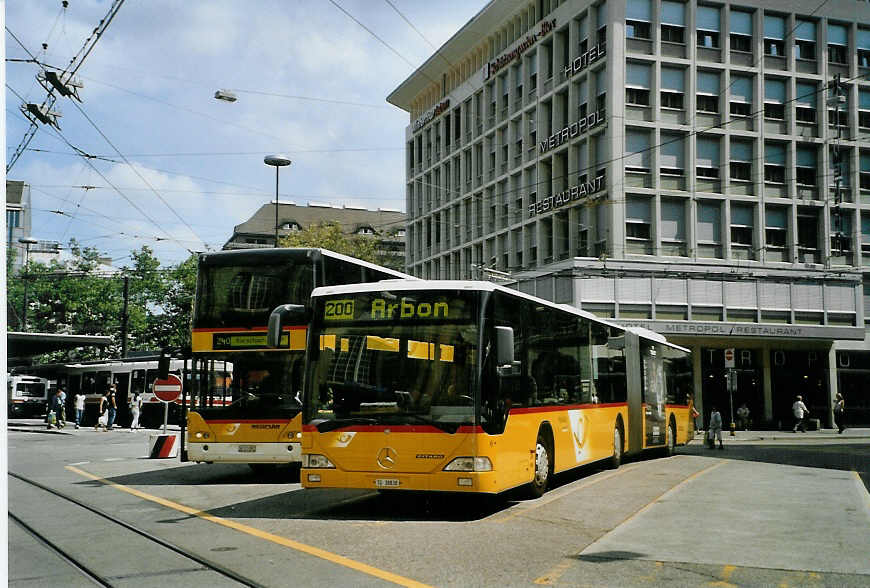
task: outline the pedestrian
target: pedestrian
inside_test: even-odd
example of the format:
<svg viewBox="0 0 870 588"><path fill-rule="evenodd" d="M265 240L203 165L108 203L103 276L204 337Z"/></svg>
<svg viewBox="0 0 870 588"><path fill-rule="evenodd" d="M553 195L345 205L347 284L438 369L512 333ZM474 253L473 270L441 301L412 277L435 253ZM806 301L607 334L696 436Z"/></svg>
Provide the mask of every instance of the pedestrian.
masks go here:
<svg viewBox="0 0 870 588"><path fill-rule="evenodd" d="M75 428L79 430L82 419L84 413L86 396L81 390L74 396L75 408Z"/></svg>
<svg viewBox="0 0 870 588"><path fill-rule="evenodd" d="M845 410L844 399L841 393L837 393L833 409L835 424L838 428L838 433L842 434L845 429Z"/></svg>
<svg viewBox="0 0 870 588"><path fill-rule="evenodd" d="M60 387L58 387L58 392L60 396L60 405L58 414L57 418L58 428L64 428L66 421L66 394L64 390Z"/></svg>
<svg viewBox="0 0 870 588"><path fill-rule="evenodd" d="M719 445L719 449L723 450L724 448L722 436L722 418L717 408L713 405L708 429L708 445L711 449L715 447L715 440L718 439Z"/></svg>
<svg viewBox="0 0 870 588"><path fill-rule="evenodd" d="M47 416L47 429L51 429L54 424L59 430L61 426L57 416L60 414L62 401L61 398L61 391L57 390L50 400L49 409Z"/></svg>
<svg viewBox="0 0 870 588"><path fill-rule="evenodd" d="M107 430L112 430L116 414L117 407L115 398L116 388L115 383L110 386L106 399L107 401L108 418L107 423Z"/></svg>
<svg viewBox="0 0 870 588"><path fill-rule="evenodd" d="M689 393L687 396L687 404L688 402L690 416L693 426L692 437L699 429L698 420L697 420L700 415L699 411L695 407L693 394Z"/></svg>
<svg viewBox="0 0 870 588"><path fill-rule="evenodd" d="M745 431L749 429L749 419L750 411L746 404L744 403L738 408L737 413L738 421L737 425L738 429L741 429Z"/></svg>
<svg viewBox="0 0 870 588"><path fill-rule="evenodd" d="M795 434L800 427L801 432L806 433L805 418L809 413L809 411L802 400L802 396L798 395L792 407L793 413L796 421L793 430Z"/></svg>
<svg viewBox="0 0 870 588"><path fill-rule="evenodd" d="M97 421L95 425L95 431L102 427L103 431L107 430L108 417L109 397L110 390L107 390L100 399Z"/></svg>
<svg viewBox="0 0 870 588"><path fill-rule="evenodd" d="M135 430L139 428L139 420L142 403L141 395L135 392L134 395L130 402L129 406L132 416L130 427L131 430Z"/></svg>

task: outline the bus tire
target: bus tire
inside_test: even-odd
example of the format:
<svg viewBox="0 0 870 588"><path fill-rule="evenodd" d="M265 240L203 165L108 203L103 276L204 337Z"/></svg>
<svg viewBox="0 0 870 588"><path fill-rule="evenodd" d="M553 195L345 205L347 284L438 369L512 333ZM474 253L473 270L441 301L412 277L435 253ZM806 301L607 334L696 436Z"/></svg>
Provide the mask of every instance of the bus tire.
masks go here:
<svg viewBox="0 0 870 588"><path fill-rule="evenodd" d="M667 429L666 448L666 455L669 457L674 455L676 450L676 437L674 425L673 420L671 420L668 425Z"/></svg>
<svg viewBox="0 0 870 588"><path fill-rule="evenodd" d="M548 438L542 431L539 431L537 438L535 452L535 469L533 479L529 486L529 495L533 498L539 498L545 493L553 471L553 467L552 452Z"/></svg>
<svg viewBox="0 0 870 588"><path fill-rule="evenodd" d="M613 452L609 462L610 469L617 469L621 465L623 452L623 439L622 430L618 423L614 426L613 435Z"/></svg>

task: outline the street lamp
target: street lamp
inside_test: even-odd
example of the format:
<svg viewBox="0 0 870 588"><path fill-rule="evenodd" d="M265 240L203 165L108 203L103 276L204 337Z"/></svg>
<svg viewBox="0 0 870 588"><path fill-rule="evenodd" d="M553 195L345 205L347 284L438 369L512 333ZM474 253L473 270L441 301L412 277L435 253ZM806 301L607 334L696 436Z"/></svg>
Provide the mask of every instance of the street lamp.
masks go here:
<svg viewBox="0 0 870 588"><path fill-rule="evenodd" d="M21 327L22 332L26 331L27 325L28 288L28 283L26 273L29 262L29 253L31 245L37 244L38 240L28 237L26 238L19 238L18 242L25 245L25 259L21 274L24 279L24 294L23 299Z"/></svg>
<svg viewBox="0 0 870 588"><path fill-rule="evenodd" d="M278 232L279 228L278 219L278 196L279 174L279 168L282 167L291 165L291 160L285 156L276 154L264 157L264 163L270 166L274 166L276 170L275 212L275 248L279 247L278 238Z"/></svg>

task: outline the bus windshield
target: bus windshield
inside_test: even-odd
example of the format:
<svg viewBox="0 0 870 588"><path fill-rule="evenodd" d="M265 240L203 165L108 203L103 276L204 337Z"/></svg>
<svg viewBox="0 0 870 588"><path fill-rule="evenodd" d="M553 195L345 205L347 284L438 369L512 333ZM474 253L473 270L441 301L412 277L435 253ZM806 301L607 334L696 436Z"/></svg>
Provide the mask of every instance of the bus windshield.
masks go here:
<svg viewBox="0 0 870 588"><path fill-rule="evenodd" d="M256 418L262 416L278 418L291 418L301 411L301 379L303 354L298 352L281 354L257 352L233 354L231 358L218 355L201 356L200 360L209 374L208 382L214 389L202 392L210 399L223 399L228 393L230 404L210 406L207 400L197 411L202 415L211 418Z"/></svg>
<svg viewBox="0 0 870 588"><path fill-rule="evenodd" d="M309 375L307 417L322 431L353 425L430 425L454 433L459 426L474 424L477 350L476 294L448 292L413 292L408 294L381 292L355 293L349 297L322 298L316 302L316 315L322 321L310 341L317 347L312 350Z"/></svg>
<svg viewBox="0 0 870 588"><path fill-rule="evenodd" d="M16 395L20 397L26 397L41 398L45 396L46 390L46 386L44 382L18 382L16 386Z"/></svg>
<svg viewBox="0 0 870 588"><path fill-rule="evenodd" d="M201 261L199 269L198 290L193 323L194 329L209 328L240 328L261 327L267 325L269 313L277 306L286 303L305 304L313 286L312 263L304 257L298 260L289 258L271 263L234 263L230 265L211 265Z"/></svg>

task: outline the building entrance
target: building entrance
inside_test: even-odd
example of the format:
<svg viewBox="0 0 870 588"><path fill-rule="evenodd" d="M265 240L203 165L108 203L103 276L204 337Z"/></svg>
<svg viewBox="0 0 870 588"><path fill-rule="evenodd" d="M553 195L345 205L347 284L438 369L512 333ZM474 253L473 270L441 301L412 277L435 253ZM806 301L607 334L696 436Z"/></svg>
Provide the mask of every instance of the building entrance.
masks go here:
<svg viewBox="0 0 870 588"><path fill-rule="evenodd" d="M773 418L778 429L791 429L795 423L792 407L797 395L801 395L810 413L808 418L821 420L821 425L826 426L830 400L830 395L827 384L828 356L827 350L774 350L770 350L771 381Z"/></svg>
<svg viewBox="0 0 870 588"><path fill-rule="evenodd" d="M870 352L862 351L837 351L837 360L838 391L844 395L846 409L845 424L849 426L867 426L870 422Z"/></svg>
<svg viewBox="0 0 870 588"><path fill-rule="evenodd" d="M725 349L701 348L702 392L705 427L709 420L709 416L713 406L717 407L722 416L724 429L728 429L731 422L737 423L737 410L744 402L749 410L749 427L758 427L762 422L764 411L764 400L762 392L763 375L760 349L733 349L734 368L726 368ZM733 371L736 386L729 390L728 381L729 369Z"/></svg>

